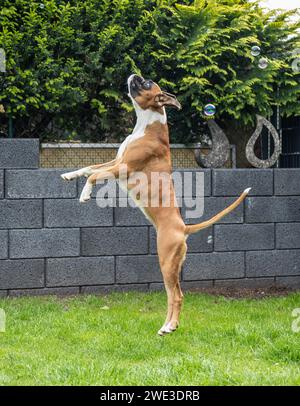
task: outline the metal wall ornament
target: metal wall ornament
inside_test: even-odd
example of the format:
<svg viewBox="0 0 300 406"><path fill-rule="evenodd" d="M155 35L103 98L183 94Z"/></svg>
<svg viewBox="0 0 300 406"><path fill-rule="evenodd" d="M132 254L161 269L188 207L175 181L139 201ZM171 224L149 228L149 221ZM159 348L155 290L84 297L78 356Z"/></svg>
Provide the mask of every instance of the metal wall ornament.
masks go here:
<svg viewBox="0 0 300 406"><path fill-rule="evenodd" d="M212 118L208 122L208 126L211 134L212 140L212 148L210 152L206 155L201 153L202 152L198 149L195 150L195 158L198 165L203 167L210 168L218 168L223 167L228 160L230 156L230 144L228 138L224 132Z"/></svg>
<svg viewBox="0 0 300 406"><path fill-rule="evenodd" d="M257 114L257 126L255 131L248 141L246 148L246 155L247 159L251 165L257 168L268 168L274 166L278 160L280 155L282 151L281 145L281 141L277 131L270 121L263 117ZM273 139L274 143L274 151L272 155L267 160L262 160L257 157L254 152L254 147L256 142L260 136L262 132L264 125L268 129Z"/></svg>

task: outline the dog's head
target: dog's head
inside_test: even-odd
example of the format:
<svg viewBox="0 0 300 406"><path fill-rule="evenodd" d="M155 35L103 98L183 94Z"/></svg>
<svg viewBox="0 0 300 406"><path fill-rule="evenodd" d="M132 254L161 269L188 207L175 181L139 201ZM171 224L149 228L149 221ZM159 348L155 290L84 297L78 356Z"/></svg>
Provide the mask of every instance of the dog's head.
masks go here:
<svg viewBox="0 0 300 406"><path fill-rule="evenodd" d="M129 95L135 104L136 103L141 109L145 110L150 109L156 111L161 111L164 106L174 107L181 110L181 105L175 96L169 93L162 91L156 83L151 80L147 79L146 80L142 77L134 74L128 78L128 89Z"/></svg>

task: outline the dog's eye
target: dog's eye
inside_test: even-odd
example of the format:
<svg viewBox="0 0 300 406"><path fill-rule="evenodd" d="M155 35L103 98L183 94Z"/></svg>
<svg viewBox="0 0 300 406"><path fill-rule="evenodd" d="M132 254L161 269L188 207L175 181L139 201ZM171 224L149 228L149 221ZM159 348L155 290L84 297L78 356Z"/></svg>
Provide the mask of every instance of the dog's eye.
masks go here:
<svg viewBox="0 0 300 406"><path fill-rule="evenodd" d="M149 80L148 80L143 83L143 87L145 90L149 90L151 88L152 84L153 83Z"/></svg>

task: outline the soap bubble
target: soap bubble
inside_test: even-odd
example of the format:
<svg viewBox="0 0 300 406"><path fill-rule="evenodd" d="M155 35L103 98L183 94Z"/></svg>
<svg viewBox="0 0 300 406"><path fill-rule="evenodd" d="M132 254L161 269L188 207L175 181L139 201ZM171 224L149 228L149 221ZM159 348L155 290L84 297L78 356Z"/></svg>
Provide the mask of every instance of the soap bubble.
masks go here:
<svg viewBox="0 0 300 406"><path fill-rule="evenodd" d="M204 113L205 115L210 117L215 115L216 111L216 107L212 104L207 104L204 108Z"/></svg>
<svg viewBox="0 0 300 406"><path fill-rule="evenodd" d="M0 72L6 72L6 54L4 49L2 48L0 48Z"/></svg>
<svg viewBox="0 0 300 406"><path fill-rule="evenodd" d="M260 55L261 51L261 48L258 46L254 46L251 48L251 52L252 56L256 56L255 57Z"/></svg>
<svg viewBox="0 0 300 406"><path fill-rule="evenodd" d="M300 58L295 58L297 59L293 60L292 64L292 68L293 72L298 73L300 72Z"/></svg>
<svg viewBox="0 0 300 406"><path fill-rule="evenodd" d="M268 59L266 58L261 58L258 63L259 68L262 69L266 69L268 67L269 63Z"/></svg>

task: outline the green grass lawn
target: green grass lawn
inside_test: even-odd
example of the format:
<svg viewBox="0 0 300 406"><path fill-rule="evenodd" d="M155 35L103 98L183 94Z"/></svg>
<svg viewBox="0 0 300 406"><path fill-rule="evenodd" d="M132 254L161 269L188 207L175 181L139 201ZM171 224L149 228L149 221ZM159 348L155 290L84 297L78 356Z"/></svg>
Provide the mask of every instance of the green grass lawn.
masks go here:
<svg viewBox="0 0 300 406"><path fill-rule="evenodd" d="M300 333L292 333L291 326L293 319L291 313L294 308L300 307L300 292L283 297L271 297L259 300L247 299L239 300L196 293L186 294L180 329L171 335L159 338L156 334L162 323L165 315L166 299L163 293L124 293L105 296L85 296L60 299L55 297L0 299L0 307L7 313L6 333L0 333L0 385L268 385L300 385Z"/></svg>

